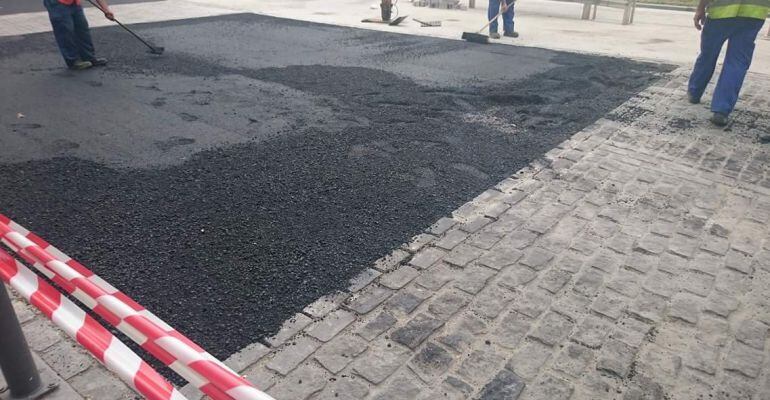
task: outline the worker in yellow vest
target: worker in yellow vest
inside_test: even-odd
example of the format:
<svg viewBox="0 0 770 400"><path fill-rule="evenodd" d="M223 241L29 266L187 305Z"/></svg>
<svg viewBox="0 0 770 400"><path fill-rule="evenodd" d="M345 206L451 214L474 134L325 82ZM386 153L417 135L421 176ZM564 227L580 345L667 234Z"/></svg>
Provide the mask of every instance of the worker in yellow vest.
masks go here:
<svg viewBox="0 0 770 400"><path fill-rule="evenodd" d="M715 89L711 105L712 116L711 121L718 126L727 126L729 114L734 110L745 77L752 60L756 39L770 11L770 0L700 0L694 19L695 28L701 31L701 49L689 81L688 90L689 101L694 104L699 103L706 88L713 75L718 58L724 43L729 42L721 73Z"/></svg>
<svg viewBox="0 0 770 400"><path fill-rule="evenodd" d="M44 0L44 4L48 12L54 35L62 56L66 64L70 69L81 70L95 66L107 65L107 60L103 58L97 58L91 37L88 22L83 11L80 0ZM107 19L114 20L114 15L110 9L107 0L95 0Z"/></svg>

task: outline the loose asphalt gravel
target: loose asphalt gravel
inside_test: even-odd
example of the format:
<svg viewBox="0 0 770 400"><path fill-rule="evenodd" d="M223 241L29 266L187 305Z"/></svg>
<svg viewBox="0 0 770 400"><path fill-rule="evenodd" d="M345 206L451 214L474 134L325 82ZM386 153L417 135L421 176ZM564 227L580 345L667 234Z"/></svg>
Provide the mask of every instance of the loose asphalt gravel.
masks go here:
<svg viewBox="0 0 770 400"><path fill-rule="evenodd" d="M168 49L163 57L148 56L129 36L115 28L94 30L97 47L112 60L109 68L76 73L63 70L50 33L0 39L0 128L0 210L35 230L221 358L276 332L282 322L322 295L346 288L350 278L440 218L593 122L654 81L668 67L608 58L498 45L484 45L307 23L253 15L237 15L136 26L137 30Z"/></svg>

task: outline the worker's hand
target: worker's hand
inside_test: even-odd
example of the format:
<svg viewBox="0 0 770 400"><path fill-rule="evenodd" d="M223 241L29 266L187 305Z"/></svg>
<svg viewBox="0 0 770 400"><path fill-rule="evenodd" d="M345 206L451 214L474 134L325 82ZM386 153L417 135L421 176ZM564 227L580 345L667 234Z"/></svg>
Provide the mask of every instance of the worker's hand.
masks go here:
<svg viewBox="0 0 770 400"><path fill-rule="evenodd" d="M115 17L113 13L110 9L105 9L104 12L105 17L109 20L114 21L115 19Z"/></svg>
<svg viewBox="0 0 770 400"><path fill-rule="evenodd" d="M705 25L706 19L706 12L704 8L698 7L696 10L695 14L693 19L695 28L700 31L703 27Z"/></svg>

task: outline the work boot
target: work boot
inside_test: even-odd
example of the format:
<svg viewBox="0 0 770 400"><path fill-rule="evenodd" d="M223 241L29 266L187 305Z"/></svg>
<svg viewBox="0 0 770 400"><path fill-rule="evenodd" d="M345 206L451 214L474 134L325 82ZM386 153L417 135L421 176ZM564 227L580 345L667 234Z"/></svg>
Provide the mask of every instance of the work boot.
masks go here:
<svg viewBox="0 0 770 400"><path fill-rule="evenodd" d="M89 62L93 63L92 64L92 65L97 67L100 66L105 66L108 64L108 60L105 58L95 58Z"/></svg>
<svg viewBox="0 0 770 400"><path fill-rule="evenodd" d="M710 120L713 124L719 127L723 127L727 126L728 122L728 115L724 113L718 112L714 112Z"/></svg>
<svg viewBox="0 0 770 400"><path fill-rule="evenodd" d="M490 32L489 37L492 39L500 39L501 37L501 35L499 33L495 32Z"/></svg>
<svg viewBox="0 0 770 400"><path fill-rule="evenodd" d="M519 37L519 33L514 31L512 32L505 32L504 35L506 37L517 38Z"/></svg>
<svg viewBox="0 0 770 400"><path fill-rule="evenodd" d="M688 92L688 101L692 104L699 104L701 100L700 98Z"/></svg>
<svg viewBox="0 0 770 400"><path fill-rule="evenodd" d="M75 70L84 70L93 67L93 64L89 61L85 61L79 60L77 61L76 61L70 65L69 66L70 69Z"/></svg>

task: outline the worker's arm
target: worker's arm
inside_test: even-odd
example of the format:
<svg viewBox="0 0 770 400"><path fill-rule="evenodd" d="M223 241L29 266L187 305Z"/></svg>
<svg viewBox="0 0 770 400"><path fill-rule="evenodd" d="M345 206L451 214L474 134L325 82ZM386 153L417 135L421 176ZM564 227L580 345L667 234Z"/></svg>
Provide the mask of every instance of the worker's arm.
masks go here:
<svg viewBox="0 0 770 400"><path fill-rule="evenodd" d="M697 30L701 30L706 22L706 7L710 0L700 0L694 16L694 25Z"/></svg>
<svg viewBox="0 0 770 400"><path fill-rule="evenodd" d="M114 15L110 9L108 4L106 0L95 0L98 4L100 9L104 14L106 18L110 20L114 20Z"/></svg>

